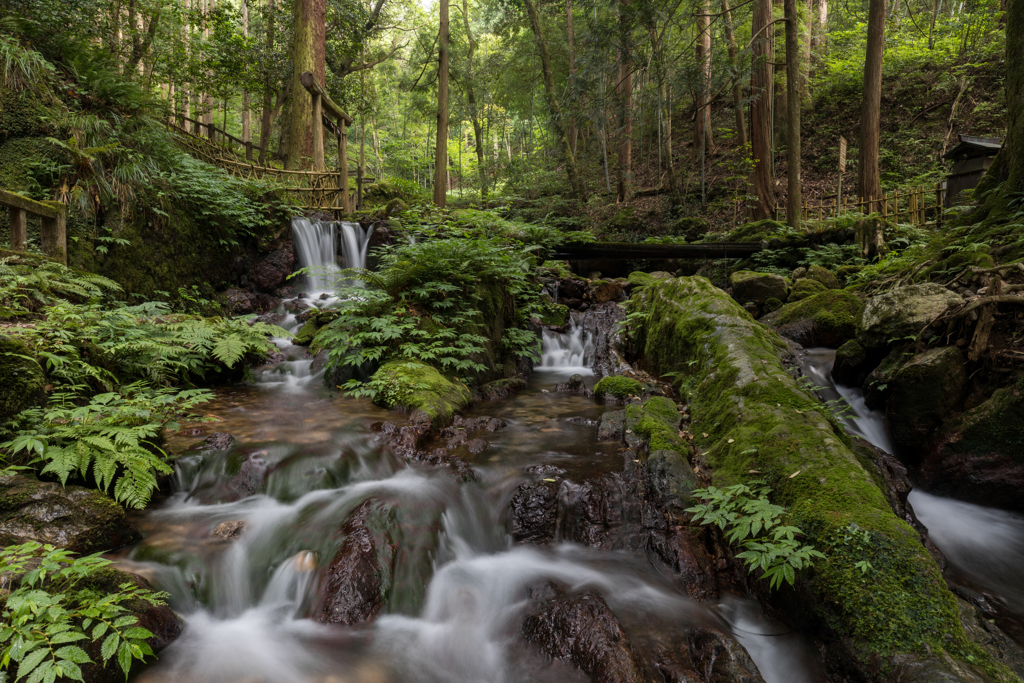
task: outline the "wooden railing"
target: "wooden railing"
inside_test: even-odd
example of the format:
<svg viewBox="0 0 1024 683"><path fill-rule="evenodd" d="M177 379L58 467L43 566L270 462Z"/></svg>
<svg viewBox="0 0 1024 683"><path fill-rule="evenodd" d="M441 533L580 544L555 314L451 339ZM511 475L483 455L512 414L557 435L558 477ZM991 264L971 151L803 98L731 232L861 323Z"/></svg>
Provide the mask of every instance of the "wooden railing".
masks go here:
<svg viewBox="0 0 1024 683"><path fill-rule="evenodd" d="M853 213L879 213L883 219L918 225L938 225L943 222L945 190L939 182L932 189L922 186L908 190L885 193L879 199L868 199L845 196L841 200L835 195L827 196L805 202L802 207L802 220L823 220ZM776 220L784 221L787 215L785 206L777 205L775 212Z"/></svg>

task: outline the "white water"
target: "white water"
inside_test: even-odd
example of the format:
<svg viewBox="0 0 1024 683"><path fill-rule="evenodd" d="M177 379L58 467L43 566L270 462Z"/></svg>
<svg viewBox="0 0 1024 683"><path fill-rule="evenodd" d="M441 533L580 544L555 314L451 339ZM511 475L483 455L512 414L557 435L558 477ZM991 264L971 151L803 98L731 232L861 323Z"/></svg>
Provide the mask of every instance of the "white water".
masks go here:
<svg viewBox="0 0 1024 683"><path fill-rule="evenodd" d="M573 321L567 333L557 333L547 329L542 330L542 354L541 363L533 369L541 371L556 370L587 375L593 375L592 366L594 362L595 347L592 334L584 332L583 328Z"/></svg>
<svg viewBox="0 0 1024 683"><path fill-rule="evenodd" d="M305 281L306 291L312 294L333 293L339 284L338 277L337 250L339 243L339 228L341 254L346 268L366 269L369 243L373 227L363 228L359 223L342 221L313 221L300 217L293 217L292 224L293 241L300 268L309 268Z"/></svg>

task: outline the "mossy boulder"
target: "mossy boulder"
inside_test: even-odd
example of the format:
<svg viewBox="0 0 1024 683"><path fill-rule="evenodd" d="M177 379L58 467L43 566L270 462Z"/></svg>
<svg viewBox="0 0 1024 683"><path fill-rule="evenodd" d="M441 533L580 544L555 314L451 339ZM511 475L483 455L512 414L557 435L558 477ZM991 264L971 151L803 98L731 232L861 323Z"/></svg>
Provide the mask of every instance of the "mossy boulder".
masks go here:
<svg viewBox="0 0 1024 683"><path fill-rule="evenodd" d="M779 310L784 305L782 301L777 298L772 297L766 300L762 308L764 313L770 313Z"/></svg>
<svg viewBox="0 0 1024 683"><path fill-rule="evenodd" d="M82 554L118 549L142 538L127 519L123 508L103 492L72 485L64 487L55 482L43 482L21 475L0 476L0 546L14 545L33 541L65 548Z"/></svg>
<svg viewBox="0 0 1024 683"><path fill-rule="evenodd" d="M870 370L868 366L869 359L866 350L853 338L838 347L831 374L832 378L836 384L851 387L858 387L863 384Z"/></svg>
<svg viewBox="0 0 1024 683"><path fill-rule="evenodd" d="M598 397L602 397L606 395L610 395L620 400L625 400L630 397L638 397L643 394L644 388L640 382L631 378L623 376L607 376L599 380L594 387L594 395Z"/></svg>
<svg viewBox="0 0 1024 683"><path fill-rule="evenodd" d="M682 237L688 241L693 242L705 236L710 230L710 225L706 219L694 217L682 217L668 224L666 233L673 236Z"/></svg>
<svg viewBox="0 0 1024 683"><path fill-rule="evenodd" d="M648 452L665 451L672 451L682 454L688 453L689 449L686 443L679 435L680 415L674 402L666 397L657 396L648 399L642 404L630 404L625 407L625 428L643 440Z"/></svg>
<svg viewBox="0 0 1024 683"><path fill-rule="evenodd" d="M612 301L617 301L623 297L623 287L622 282L601 280L596 280L591 282L587 298L591 304L600 304Z"/></svg>
<svg viewBox="0 0 1024 683"><path fill-rule="evenodd" d="M649 285L656 280L648 273L640 271L634 271L629 274L628 279L629 283L637 287Z"/></svg>
<svg viewBox="0 0 1024 683"><path fill-rule="evenodd" d="M818 281L806 277L795 282L790 291L789 298L789 302L799 301L823 292L828 291L829 288Z"/></svg>
<svg viewBox="0 0 1024 683"><path fill-rule="evenodd" d="M782 223L771 219L765 219L740 226L729 233L724 241L735 242L759 242L778 237L791 231L789 227Z"/></svg>
<svg viewBox="0 0 1024 683"><path fill-rule="evenodd" d="M888 402L887 413L890 434L896 454L905 462L916 464L920 459L924 445L945 416L960 403L966 390L967 380L962 354L958 348L951 346L927 350L912 357L894 373L889 381L890 397Z"/></svg>
<svg viewBox="0 0 1024 683"><path fill-rule="evenodd" d="M395 197L386 204L384 210L384 214L385 218L390 218L408 210L408 206L401 198Z"/></svg>
<svg viewBox="0 0 1024 683"><path fill-rule="evenodd" d="M729 282L733 292L733 297L740 303L753 303L759 306L763 305L768 298L775 298L785 302L789 295L789 287L785 278L779 275L749 271L736 271L730 275Z"/></svg>
<svg viewBox="0 0 1024 683"><path fill-rule="evenodd" d="M836 289L840 287L840 283L837 277L827 269L818 265L813 265L808 268L806 276L808 279L816 281L822 284L828 289Z"/></svg>
<svg viewBox="0 0 1024 683"><path fill-rule="evenodd" d="M435 427L442 427L451 422L456 413L469 406L472 401L471 392L461 381L446 378L436 369L428 365L414 361L391 361L381 366L373 376L373 381L384 388L378 392L375 402L385 407L412 411L411 421L429 423Z"/></svg>
<svg viewBox="0 0 1024 683"><path fill-rule="evenodd" d="M866 303L859 322L858 340L867 350L890 345L893 341L917 336L923 328L950 306L962 303L962 297L938 284L926 283L900 287L870 298Z"/></svg>
<svg viewBox="0 0 1024 683"><path fill-rule="evenodd" d="M1018 390L1003 388L995 391L991 397L980 405L945 422L924 459L919 471L922 486L935 493L987 506L1024 512L1024 398Z"/></svg>
<svg viewBox="0 0 1024 683"><path fill-rule="evenodd" d="M296 334L292 340L292 344L300 346L309 346L312 342L318 330L317 323L313 320L307 320Z"/></svg>
<svg viewBox="0 0 1024 683"><path fill-rule="evenodd" d="M813 296L789 303L762 318L761 322L777 328L780 334L796 341L805 347L816 346L837 347L856 335L856 323L864 305L860 298L851 292L837 289L823 291ZM797 285L804 282L815 282L810 280L800 280Z"/></svg>
<svg viewBox="0 0 1024 683"><path fill-rule="evenodd" d="M648 312L637 333L635 343L650 370L662 374L676 371L680 388L687 391L694 420L690 431L701 436L695 442L711 469L714 485L723 486L762 478L770 484L772 501L789 509L791 523L805 531L806 541L829 557L797 575L796 591L776 593L775 602L817 633L828 634L829 659L847 671L869 679L883 679L882 672L906 657L941 663L946 653L962 664L987 657L967 636L960 623L956 599L946 586L940 569L921 543L918 533L893 512L883 492L858 460L842 427L820 403L801 389L779 359L787 352L786 345L772 330L750 319L736 303L705 279L692 276L655 284L634 295L634 305ZM864 560L873 567L869 578L856 565Z"/></svg>
<svg viewBox="0 0 1024 683"><path fill-rule="evenodd" d="M43 404L45 400L45 379L43 371L30 349L22 342L10 336L0 335L0 423L5 422L26 408Z"/></svg>
<svg viewBox="0 0 1024 683"><path fill-rule="evenodd" d="M550 302L545 302L542 306L541 314L538 320L545 325L555 327L562 327L568 322L569 310L567 306Z"/></svg>

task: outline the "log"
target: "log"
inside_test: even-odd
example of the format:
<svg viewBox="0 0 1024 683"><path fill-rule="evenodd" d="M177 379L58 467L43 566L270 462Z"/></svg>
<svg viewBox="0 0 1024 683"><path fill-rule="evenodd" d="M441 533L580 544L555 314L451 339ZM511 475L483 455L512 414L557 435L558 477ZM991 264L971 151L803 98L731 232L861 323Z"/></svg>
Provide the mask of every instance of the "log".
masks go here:
<svg viewBox="0 0 1024 683"><path fill-rule="evenodd" d="M324 89L310 72L306 71L300 75L300 81L306 90L312 95L319 95L324 112L332 116L346 125L351 125L354 120L335 103L330 98Z"/></svg>
<svg viewBox="0 0 1024 683"><path fill-rule="evenodd" d="M33 214L39 215L48 218L56 218L63 213L63 206L55 202L40 202L18 194L4 190L0 190L0 204L21 209Z"/></svg>

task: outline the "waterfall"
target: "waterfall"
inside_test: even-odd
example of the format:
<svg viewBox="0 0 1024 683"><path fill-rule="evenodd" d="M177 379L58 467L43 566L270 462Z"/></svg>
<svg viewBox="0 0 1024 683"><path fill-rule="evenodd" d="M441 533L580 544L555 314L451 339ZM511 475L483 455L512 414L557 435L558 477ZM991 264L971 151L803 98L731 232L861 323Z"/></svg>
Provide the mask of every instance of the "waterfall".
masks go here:
<svg viewBox="0 0 1024 683"><path fill-rule="evenodd" d="M540 365L536 366L534 370L551 370L555 369L565 371L569 370L586 374L592 374L591 366L594 362L595 352L595 346L592 334L584 331L583 327L573 320L567 333L556 333L544 328L542 332L542 359Z"/></svg>
<svg viewBox="0 0 1024 683"><path fill-rule="evenodd" d="M333 290L338 282L337 274L340 269L337 264L338 233L340 228L340 245L345 267L365 269L372 227L364 229L359 223L343 221L322 221L296 217L292 221L292 231L299 267L311 269L306 276L306 289L311 292L320 292Z"/></svg>
<svg viewBox="0 0 1024 683"><path fill-rule="evenodd" d="M337 223L341 228L342 239L341 244L342 253L346 268L354 268L365 269L369 242L373 230L373 226L363 229L359 223L342 221Z"/></svg>

